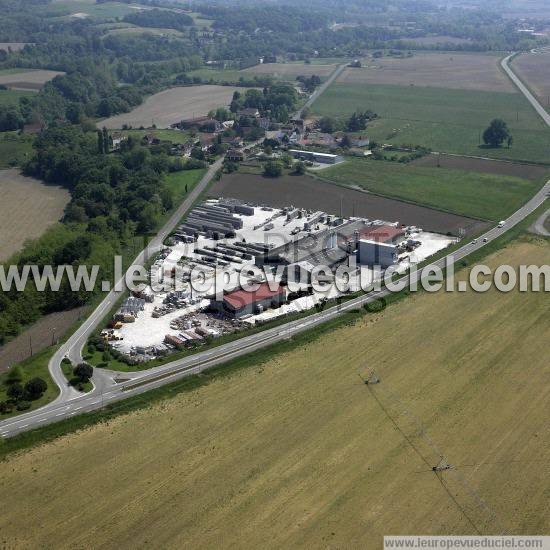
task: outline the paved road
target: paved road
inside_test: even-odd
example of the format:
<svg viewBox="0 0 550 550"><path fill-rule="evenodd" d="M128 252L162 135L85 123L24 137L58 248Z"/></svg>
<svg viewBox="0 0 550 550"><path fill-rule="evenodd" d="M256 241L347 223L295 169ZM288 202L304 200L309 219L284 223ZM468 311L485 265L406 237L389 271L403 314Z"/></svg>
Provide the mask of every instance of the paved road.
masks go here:
<svg viewBox="0 0 550 550"><path fill-rule="evenodd" d="M511 59L515 54L511 54L501 61L501 65L503 69L516 86L526 98L548 126L550 126L550 115L538 101L529 90L512 70L509 63Z"/></svg>
<svg viewBox="0 0 550 550"><path fill-rule="evenodd" d="M314 92L300 110L295 114L296 118L300 118L304 109L309 108L316 100L319 96L323 94L326 90L340 75L347 66L349 64L344 64L338 66L331 74L327 80L318 88Z"/></svg>
<svg viewBox="0 0 550 550"><path fill-rule="evenodd" d="M82 360L82 350L88 339L99 323L114 305L120 295L116 288L125 288L124 276L118 280L114 287L87 319L54 354L49 363L49 371L53 379L60 389L60 394L53 403L57 404L81 398L81 393L69 386L60 366L61 360L67 356L75 364ZM219 159L209 167L207 172L169 219L156 236L150 241L148 245L133 261L133 265L143 265L156 253L162 248L165 238L178 224L185 213L193 204L205 189L216 173L221 167L223 159ZM112 378L103 371L96 368L93 381L99 393L112 384Z"/></svg>
<svg viewBox="0 0 550 550"><path fill-rule="evenodd" d="M197 373L214 366L293 336L388 295L389 291L384 290L366 294L303 319L294 321L176 361L146 371L122 375L95 369L94 380L95 387L92 392L82 395L69 387L60 369L60 361L65 355L78 361L87 339L115 302L117 294L110 292L87 320L53 356L48 366L53 378L62 390L59 397L51 403L39 409L0 422L0 436L7 437L66 418L101 408L105 404L112 403L144 392L189 375ZM430 266L445 267L448 260L456 263L473 252L485 246L484 239L489 243L503 234L522 220L542 204L550 194L550 180L533 198L506 220L502 228L495 227L480 237L476 244L466 244L452 254L434 262ZM176 226L183 215L204 190L221 164L221 159L211 166L208 172L144 251L135 260L135 264L141 263L161 248L163 240ZM418 281L426 271L414 274L411 282ZM126 376L129 380L118 383L113 379L117 376ZM550 126L550 118L545 119ZM339 75L332 74L333 79Z"/></svg>
<svg viewBox="0 0 550 550"><path fill-rule="evenodd" d="M548 218L550 218L550 209L549 209L537 219L535 223L531 226L530 231L533 233L547 237L550 237L550 231L546 230L545 223Z"/></svg>

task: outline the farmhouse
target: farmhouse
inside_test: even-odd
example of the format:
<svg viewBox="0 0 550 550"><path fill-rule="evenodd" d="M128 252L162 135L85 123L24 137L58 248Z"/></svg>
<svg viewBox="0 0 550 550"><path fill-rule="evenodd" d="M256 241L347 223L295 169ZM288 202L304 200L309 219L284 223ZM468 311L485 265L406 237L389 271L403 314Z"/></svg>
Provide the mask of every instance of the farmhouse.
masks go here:
<svg viewBox="0 0 550 550"><path fill-rule="evenodd" d="M261 312L272 307L276 307L284 303L285 299L285 292L283 287L279 286L275 289L271 290L268 283L263 283L255 290L247 289L243 289L230 292L224 295L223 300L219 301L215 300L211 300L211 309L235 319Z"/></svg>

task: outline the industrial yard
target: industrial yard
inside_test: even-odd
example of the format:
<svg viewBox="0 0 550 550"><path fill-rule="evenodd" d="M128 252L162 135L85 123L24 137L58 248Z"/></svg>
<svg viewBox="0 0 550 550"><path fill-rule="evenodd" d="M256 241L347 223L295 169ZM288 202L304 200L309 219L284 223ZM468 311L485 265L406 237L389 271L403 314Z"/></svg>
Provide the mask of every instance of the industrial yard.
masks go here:
<svg viewBox="0 0 550 550"><path fill-rule="evenodd" d="M244 203L235 199L209 199L193 209L186 219L166 241L166 247L152 263L150 284L139 284L115 313L108 327L102 331L103 345L128 365L139 365L182 349L193 349L223 335L234 333L277 318L309 310L328 300L365 289L373 281L381 278L388 267L403 271L455 242L457 238L425 231L421 228L383 220L341 216L289 206L281 208ZM328 271L317 277L319 266L326 266Z"/></svg>

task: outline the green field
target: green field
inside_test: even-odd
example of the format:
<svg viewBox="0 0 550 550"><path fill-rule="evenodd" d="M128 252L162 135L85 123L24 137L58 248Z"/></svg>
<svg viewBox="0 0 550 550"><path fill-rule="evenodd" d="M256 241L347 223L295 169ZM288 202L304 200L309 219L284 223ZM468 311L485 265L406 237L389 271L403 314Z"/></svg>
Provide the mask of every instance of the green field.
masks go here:
<svg viewBox="0 0 550 550"><path fill-rule="evenodd" d="M25 97L32 97L37 93L28 91L6 90L0 90L0 106L13 105L18 105L20 98Z"/></svg>
<svg viewBox="0 0 550 550"><path fill-rule="evenodd" d="M533 195L542 183L513 177L442 168L417 166L392 162L358 159L351 159L342 164L328 168L319 173L320 177L341 184L359 186L374 193L406 200L468 216L496 221L502 219L517 209Z"/></svg>
<svg viewBox="0 0 550 550"><path fill-rule="evenodd" d="M205 81L212 81L217 83L232 82L230 83L237 82L242 77L246 78L248 76L242 73L237 69L223 69L203 67L198 69L193 70L186 73L188 77L199 77Z"/></svg>
<svg viewBox="0 0 550 550"><path fill-rule="evenodd" d="M29 136L20 136L15 132L2 132L0 135L0 169L20 165L30 158L33 150L32 145L33 138Z"/></svg>
<svg viewBox="0 0 550 550"><path fill-rule="evenodd" d="M382 143L422 145L436 151L538 162L550 162L550 131L521 94L468 91L450 89L335 83L314 104L312 109L315 114L344 118L357 109L371 109L381 117L369 125L368 133L372 140ZM482 133L493 118L502 118L508 123L514 138L514 146L495 149L480 146Z"/></svg>
<svg viewBox="0 0 550 550"><path fill-rule="evenodd" d="M185 189L186 184L188 188L188 194L199 182L206 172L206 169L196 169L194 170L185 170L168 174L165 180L168 188L172 190L174 194L174 203L180 203L186 194Z"/></svg>

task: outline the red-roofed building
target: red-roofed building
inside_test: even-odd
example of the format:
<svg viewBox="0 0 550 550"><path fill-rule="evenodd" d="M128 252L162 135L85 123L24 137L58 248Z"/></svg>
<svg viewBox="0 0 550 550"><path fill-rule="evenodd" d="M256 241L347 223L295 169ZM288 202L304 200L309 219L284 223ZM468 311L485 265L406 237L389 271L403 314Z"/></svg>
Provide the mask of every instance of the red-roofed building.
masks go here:
<svg viewBox="0 0 550 550"><path fill-rule="evenodd" d="M397 244L402 240L406 234L402 228L388 225L375 225L360 228L356 230L354 234L349 234L345 236L345 238L340 240L341 245L346 242L349 243L354 241L365 240L373 241L385 244Z"/></svg>
<svg viewBox="0 0 550 550"><path fill-rule="evenodd" d="M211 300L211 308L219 312L234 318L239 318L247 315L251 315L272 307L280 305L285 301L285 292L283 287L279 286L275 289L271 290L267 282L262 284L255 290L242 289L229 292L225 294L222 301Z"/></svg>

